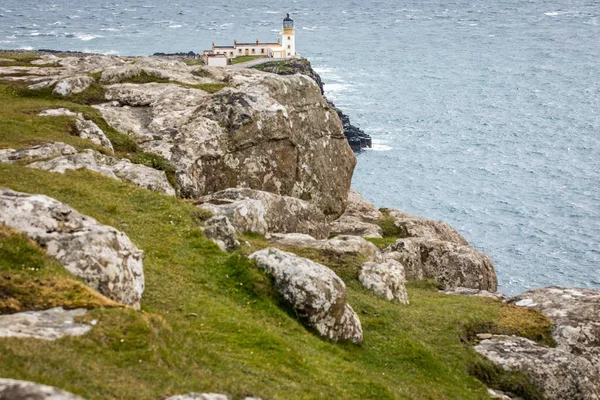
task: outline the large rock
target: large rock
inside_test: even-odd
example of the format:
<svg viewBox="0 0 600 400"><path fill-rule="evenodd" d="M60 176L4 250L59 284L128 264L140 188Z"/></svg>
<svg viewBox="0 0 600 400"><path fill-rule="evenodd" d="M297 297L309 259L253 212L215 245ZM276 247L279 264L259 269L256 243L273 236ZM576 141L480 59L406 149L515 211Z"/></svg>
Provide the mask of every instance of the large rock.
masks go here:
<svg viewBox="0 0 600 400"><path fill-rule="evenodd" d="M381 238L383 235L383 230L375 222L382 218L382 214L373 204L362 197L358 191L351 189L348 194L345 211L342 216L330 224L331 233L342 235L354 235L369 238Z"/></svg>
<svg viewBox="0 0 600 400"><path fill-rule="evenodd" d="M382 255L377 247L360 236L342 235L326 240L318 240L308 235L302 234L272 234L269 239L274 245L290 247L311 248L319 250L339 256L359 256L364 257L365 261L371 261L380 262L383 260Z"/></svg>
<svg viewBox="0 0 600 400"><path fill-rule="evenodd" d="M394 224L400 232L399 236L404 238L413 237L424 238L455 243L459 245L468 245L468 241L454 229L444 222L424 219L393 209L387 209L388 214L395 219Z"/></svg>
<svg viewBox="0 0 600 400"><path fill-rule="evenodd" d="M369 238L383 238L383 233L382 228L375 224L364 222L355 217L343 215L342 216L330 224L330 229L332 234L345 235L354 235Z"/></svg>
<svg viewBox="0 0 600 400"><path fill-rule="evenodd" d="M389 301L396 301L403 304L409 304L408 295L406 291L405 284L404 267L398 262L394 260L387 260L381 263L369 262L364 264L359 275L359 280L362 285L376 293L377 295L385 298Z"/></svg>
<svg viewBox="0 0 600 400"><path fill-rule="evenodd" d="M0 378L0 399L5 400L84 400L83 398L56 388L32 382L17 380Z"/></svg>
<svg viewBox="0 0 600 400"><path fill-rule="evenodd" d="M579 288L550 287L531 290L507 300L508 302L520 306L534 309L548 317L554 325L552 333L559 349L587 358L597 369L600 375L600 291Z"/></svg>
<svg viewBox="0 0 600 400"><path fill-rule="evenodd" d="M51 256L55 258L71 273L81 278L90 286L111 299L138 308L144 288L143 252L136 247L125 234L109 226L101 224L93 218L83 215L66 205L46 196L25 194L6 189L0 188L0 222L24 234L35 241Z"/></svg>
<svg viewBox="0 0 600 400"><path fill-rule="evenodd" d="M324 214L336 217L342 214L356 160L344 137L340 120L321 95L319 88L310 78L298 75L285 77L248 70L230 70L225 78L228 86L212 95L202 90L170 84L117 84L106 87L106 98L112 102L97 106L108 123L121 132L129 134L146 150L166 157L176 166L178 182L182 196L196 198L231 187L245 187L303 199L319 207Z"/></svg>
<svg viewBox="0 0 600 400"><path fill-rule="evenodd" d="M114 149L111 142L104 133L93 121L84 119L82 116L77 118L76 123L76 129L79 137L90 140L93 143L101 146L113 153Z"/></svg>
<svg viewBox="0 0 600 400"><path fill-rule="evenodd" d="M95 79L89 76L85 75L78 76L74 76L65 78L57 82L52 93L64 96L80 93L88 89L91 85L95 83Z"/></svg>
<svg viewBox="0 0 600 400"><path fill-rule="evenodd" d="M83 324L74 322L74 318L85 315L87 311L86 309L64 310L61 306L47 310L41 311L31 311L5 315L0 315L0 337L10 337L29 338L49 340L55 340L65 336L79 336L85 334L91 329L90 325Z"/></svg>
<svg viewBox="0 0 600 400"><path fill-rule="evenodd" d="M49 143L28 148L22 149L0 149L0 163L12 163L23 160L24 161L33 161L54 158L56 157L76 154L77 150L72 146L59 142L55 143Z"/></svg>
<svg viewBox="0 0 600 400"><path fill-rule="evenodd" d="M309 203L299 199L287 196L283 196L263 191L246 188L230 188L201 198L200 201L218 205L224 201L230 200L235 201L251 199L260 201L263 205L265 211L264 218L267 225L267 231L277 233L301 233L310 235L316 238L326 238L329 233L328 227L325 215L315 206Z"/></svg>
<svg viewBox="0 0 600 400"><path fill-rule="evenodd" d="M265 209L263 203L258 200L247 199L235 201L230 200L218 205L207 203L199 205L199 208L209 211L213 214L226 217L239 233L249 232L258 233L263 235L268 232L268 226L265 219Z"/></svg>
<svg viewBox="0 0 600 400"><path fill-rule="evenodd" d="M423 238L400 239L394 244L385 249L384 258L397 260L404 266L407 280L434 279L441 288L446 290L458 287L462 287L495 292L497 288L497 277L492 263L486 255L470 247L450 242Z"/></svg>
<svg viewBox="0 0 600 400"><path fill-rule="evenodd" d="M520 371L529 377L533 384L543 392L545 398L550 399L588 400L600 398L600 375L595 367L586 359L560 349L543 346L524 338L512 336L495 336L490 339L481 341L475 348L477 352L483 355L493 362L510 371Z"/></svg>
<svg viewBox="0 0 600 400"><path fill-rule="evenodd" d="M344 235L340 235L326 241L319 247L322 250L330 252L337 255L363 256L366 261L373 261L378 262L382 261L382 255L378 248L373 244L358 236Z"/></svg>
<svg viewBox="0 0 600 400"><path fill-rule="evenodd" d="M220 215L222 216L214 216L208 219L205 223L205 227L202 229L206 237L210 239L220 247L223 251L232 250L240 245L236 235L236 230L230 222L227 217Z"/></svg>
<svg viewBox="0 0 600 400"><path fill-rule="evenodd" d="M358 317L346 300L345 284L333 271L322 265L301 257L273 248L268 248L254 253L249 257L254 261L273 278L275 286L287 302L289 302L301 319L323 336L334 341L341 340L349 340L356 343L362 342L362 329Z"/></svg>
<svg viewBox="0 0 600 400"><path fill-rule="evenodd" d="M28 167L31 168L39 169L51 172L64 173L68 170L88 169L110 178L118 180L117 176L113 172L111 168L105 164L106 157L95 151L89 149L75 154L58 157L45 161L39 161L29 164Z"/></svg>
<svg viewBox="0 0 600 400"><path fill-rule="evenodd" d="M160 171L143 165L131 163L129 160L106 156L93 150L88 149L79 153L58 157L45 161L40 161L29 164L28 167L45 170L51 172L64 173L69 170L87 169L116 180L122 180L130 182L137 186L168 195L174 196L176 192L170 184L164 171Z"/></svg>
<svg viewBox="0 0 600 400"><path fill-rule="evenodd" d="M351 189L348 194L348 196L344 216L354 217L364 222L375 223L383 217L382 213L377 208L374 204L363 198L361 194L355 189Z"/></svg>

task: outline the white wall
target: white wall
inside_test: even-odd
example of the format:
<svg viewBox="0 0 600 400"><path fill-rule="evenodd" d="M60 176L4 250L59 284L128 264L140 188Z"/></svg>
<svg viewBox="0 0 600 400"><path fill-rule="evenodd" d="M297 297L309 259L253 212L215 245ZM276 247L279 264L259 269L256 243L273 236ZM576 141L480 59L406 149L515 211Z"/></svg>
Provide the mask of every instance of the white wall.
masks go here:
<svg viewBox="0 0 600 400"><path fill-rule="evenodd" d="M296 54L295 41L295 34L287 34L283 33L282 36L281 46L285 49L286 53L286 57L290 57L295 55ZM289 45L289 50L288 48Z"/></svg>
<svg viewBox="0 0 600 400"><path fill-rule="evenodd" d="M208 57L208 66L219 67L226 67L227 65L227 58L221 57Z"/></svg>

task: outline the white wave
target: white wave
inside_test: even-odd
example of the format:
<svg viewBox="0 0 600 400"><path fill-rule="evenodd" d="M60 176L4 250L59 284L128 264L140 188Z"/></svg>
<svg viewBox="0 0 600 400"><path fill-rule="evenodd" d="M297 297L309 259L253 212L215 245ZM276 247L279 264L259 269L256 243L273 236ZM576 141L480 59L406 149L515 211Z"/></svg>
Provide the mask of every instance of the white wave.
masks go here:
<svg viewBox="0 0 600 400"><path fill-rule="evenodd" d="M389 151L393 149L392 147L388 145L382 144L373 143L372 145L372 149L371 147L370 150L375 151ZM368 147L367 150L369 150Z"/></svg>
<svg viewBox="0 0 600 400"><path fill-rule="evenodd" d="M544 14L548 16L557 16L563 13L558 11L553 11L551 12L545 12Z"/></svg>
<svg viewBox="0 0 600 400"><path fill-rule="evenodd" d="M29 46L23 46L18 49L25 50L33 50L33 47Z"/></svg>
<svg viewBox="0 0 600 400"><path fill-rule="evenodd" d="M328 94L334 94L342 92L348 91L348 89L352 88L352 85L348 84L338 83L328 83L324 85L324 89L327 95Z"/></svg>
<svg viewBox="0 0 600 400"><path fill-rule="evenodd" d="M12 41L8 40L2 40L4 41L0 41L0 43L12 43Z"/></svg>
<svg viewBox="0 0 600 400"><path fill-rule="evenodd" d="M110 50L106 52L104 52L101 54L108 55L119 55L120 53L118 51L114 50Z"/></svg>
<svg viewBox="0 0 600 400"><path fill-rule="evenodd" d="M16 39L16 35L9 35L11 36L6 36L7 39Z"/></svg>
<svg viewBox="0 0 600 400"><path fill-rule="evenodd" d="M61 25L63 24L62 21L57 21L55 22L48 25Z"/></svg>
<svg viewBox="0 0 600 400"><path fill-rule="evenodd" d="M175 25L170 25L167 27L172 28L180 28L184 25L177 24L173 24Z"/></svg>
<svg viewBox="0 0 600 400"><path fill-rule="evenodd" d="M333 69L328 67L313 67L314 71L318 73L318 74L327 73L333 72Z"/></svg>
<svg viewBox="0 0 600 400"><path fill-rule="evenodd" d="M303 30L314 31L319 27L314 26L312 27L302 27Z"/></svg>
<svg viewBox="0 0 600 400"><path fill-rule="evenodd" d="M83 41L89 41L97 38L101 38L103 36L98 35L88 34L75 34L75 38L76 38Z"/></svg>
<svg viewBox="0 0 600 400"><path fill-rule="evenodd" d="M116 32L120 31L120 29L114 28L102 28L99 30L103 31L107 31Z"/></svg>
<svg viewBox="0 0 600 400"><path fill-rule="evenodd" d="M266 14L279 14L279 12L277 11L266 11Z"/></svg>

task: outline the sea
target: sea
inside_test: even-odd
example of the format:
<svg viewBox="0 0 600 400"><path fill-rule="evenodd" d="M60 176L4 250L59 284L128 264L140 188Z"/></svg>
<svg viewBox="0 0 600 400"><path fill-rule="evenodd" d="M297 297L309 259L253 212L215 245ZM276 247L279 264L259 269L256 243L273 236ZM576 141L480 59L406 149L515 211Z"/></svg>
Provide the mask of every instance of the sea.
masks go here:
<svg viewBox="0 0 600 400"><path fill-rule="evenodd" d="M0 49L57 49L125 55L147 55L157 52L201 52L212 44L277 39L286 12L295 20L297 51L309 60L325 82L326 95L348 114L353 122L373 137L373 148L360 154L352 185L376 205L395 208L429 219L443 220L461 232L473 246L489 255L496 267L500 290L511 295L536 287L559 285L600 289L600 0L446 0L305 1L191 0L76 1L72 0L1 0L0 5Z"/></svg>

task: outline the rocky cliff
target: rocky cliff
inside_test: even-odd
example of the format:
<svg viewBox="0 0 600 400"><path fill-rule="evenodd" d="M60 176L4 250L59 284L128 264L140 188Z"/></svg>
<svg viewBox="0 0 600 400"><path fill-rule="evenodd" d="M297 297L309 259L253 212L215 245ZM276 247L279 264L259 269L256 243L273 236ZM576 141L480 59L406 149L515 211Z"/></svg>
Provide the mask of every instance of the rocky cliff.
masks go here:
<svg viewBox="0 0 600 400"><path fill-rule="evenodd" d="M375 206L349 187L356 160L344 136L341 118L323 96L319 76L301 59L291 72L278 63L270 73L247 69L216 69L187 64L177 59L115 57L94 55L9 53L0 58L0 307L0 378L0 397L80 398L47 385L52 385L88 398L243 398L260 394L261 398L486 398L490 392L472 376L512 397L529 398L599 398L598 292L563 288L540 289L505 301L498 292L493 262L447 224ZM466 343L495 364L489 364Z"/></svg>

